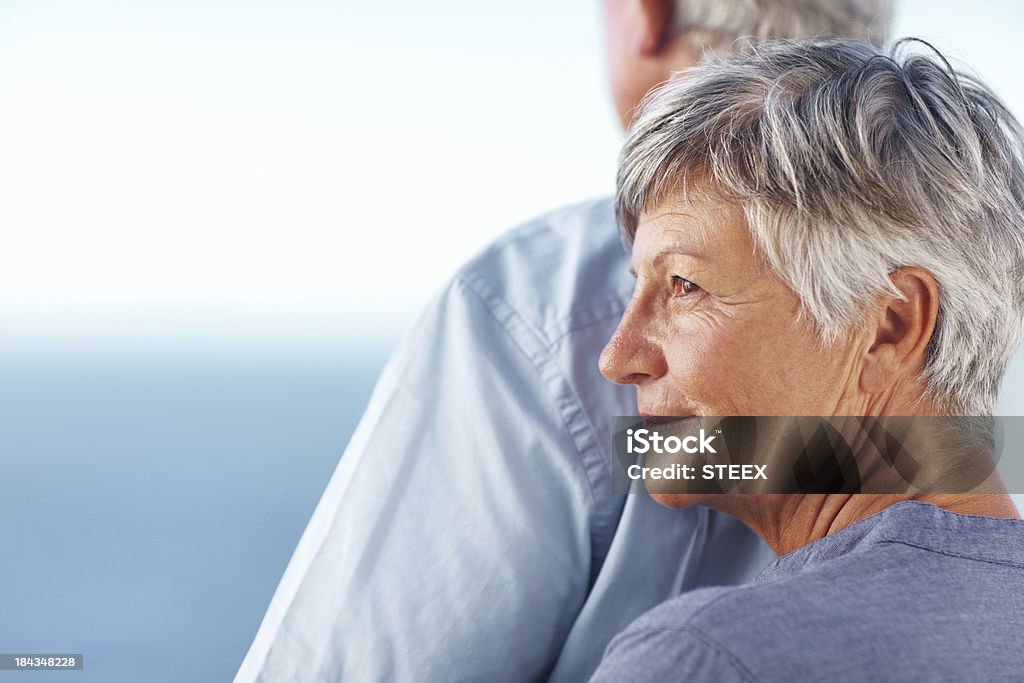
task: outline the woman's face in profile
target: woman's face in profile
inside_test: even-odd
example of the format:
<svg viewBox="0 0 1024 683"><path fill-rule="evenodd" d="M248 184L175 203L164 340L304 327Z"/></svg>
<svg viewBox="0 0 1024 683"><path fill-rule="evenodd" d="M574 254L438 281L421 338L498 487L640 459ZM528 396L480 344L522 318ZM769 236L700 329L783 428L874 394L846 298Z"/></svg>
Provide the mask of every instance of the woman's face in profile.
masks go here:
<svg viewBox="0 0 1024 683"><path fill-rule="evenodd" d="M869 343L859 331L826 348L822 346L810 322L798 319L799 297L757 256L740 206L693 191L687 201L672 199L640 217L632 252L632 264L637 280L632 301L601 357L601 371L610 381L636 384L639 413L668 416L710 415L851 415L864 408L859 389L859 357Z"/></svg>

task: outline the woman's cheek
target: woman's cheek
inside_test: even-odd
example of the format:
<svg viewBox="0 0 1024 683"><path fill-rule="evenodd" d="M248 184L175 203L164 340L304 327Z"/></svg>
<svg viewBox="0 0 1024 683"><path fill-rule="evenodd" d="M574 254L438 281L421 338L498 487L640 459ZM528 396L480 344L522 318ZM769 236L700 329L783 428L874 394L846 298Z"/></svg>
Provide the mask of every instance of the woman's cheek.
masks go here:
<svg viewBox="0 0 1024 683"><path fill-rule="evenodd" d="M692 325L676 331L669 344L667 357L671 361L670 371L673 388L689 404L694 406L702 414L731 414L736 387L732 385L736 376L735 353L729 340L720 334L721 330L714 325Z"/></svg>
<svg viewBox="0 0 1024 683"><path fill-rule="evenodd" d="M676 358L678 385L684 388L689 399L701 406L704 414L731 415L756 415L787 414L788 406L792 385L788 380L790 355L794 355L770 324L757 330L755 326L743 325L741 320L704 320L686 330L680 330L674 341L671 358Z"/></svg>

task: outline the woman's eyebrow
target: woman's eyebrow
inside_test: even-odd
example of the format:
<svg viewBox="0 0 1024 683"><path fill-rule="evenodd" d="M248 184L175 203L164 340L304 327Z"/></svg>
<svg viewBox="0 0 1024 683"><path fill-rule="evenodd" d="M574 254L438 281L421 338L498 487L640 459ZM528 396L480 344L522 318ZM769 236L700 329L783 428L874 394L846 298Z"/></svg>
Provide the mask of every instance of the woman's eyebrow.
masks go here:
<svg viewBox="0 0 1024 683"><path fill-rule="evenodd" d="M711 260L706 257L700 251L695 249L676 246L678 247L667 247L658 252L651 260L651 265L655 267L659 266L666 257L672 255L683 255L697 260L704 261ZM629 271L632 276L636 279L637 275L636 269L631 263Z"/></svg>
<svg viewBox="0 0 1024 683"><path fill-rule="evenodd" d="M666 257L672 255L683 255L698 260L708 260L700 250L696 249L676 246L677 247L667 247L658 252L651 260L652 266L659 266Z"/></svg>

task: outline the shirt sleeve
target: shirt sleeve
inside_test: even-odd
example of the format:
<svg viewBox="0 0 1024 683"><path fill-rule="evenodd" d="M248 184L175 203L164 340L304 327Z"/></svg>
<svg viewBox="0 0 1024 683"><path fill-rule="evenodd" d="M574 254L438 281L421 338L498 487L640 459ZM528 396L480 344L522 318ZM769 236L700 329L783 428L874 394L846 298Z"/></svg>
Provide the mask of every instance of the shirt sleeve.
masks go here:
<svg viewBox="0 0 1024 683"><path fill-rule="evenodd" d="M592 494L573 441L552 402L550 375L541 380L534 351L525 354L520 342L466 283L458 279L430 306L387 365L365 413L293 555L235 681L536 680L551 668L586 596L589 573Z"/></svg>
<svg viewBox="0 0 1024 683"><path fill-rule="evenodd" d="M756 683L756 679L744 665L722 645L698 630L687 627L675 629L651 629L630 627L611 642L601 663L591 679L591 683L618 683L625 680L635 683L674 681L714 681L718 683Z"/></svg>

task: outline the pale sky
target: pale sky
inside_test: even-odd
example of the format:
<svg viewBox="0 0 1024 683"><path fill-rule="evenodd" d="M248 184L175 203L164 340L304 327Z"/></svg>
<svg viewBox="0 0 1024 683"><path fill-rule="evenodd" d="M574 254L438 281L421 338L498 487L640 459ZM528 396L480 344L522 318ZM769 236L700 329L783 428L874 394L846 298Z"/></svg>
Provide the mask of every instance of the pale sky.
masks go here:
<svg viewBox="0 0 1024 683"><path fill-rule="evenodd" d="M180 0L9 0L0 5L0 218L5 240L0 253L0 314L10 335L56 340L126 339L153 334L212 337L262 330L280 334L389 333L406 325L455 268L502 231L544 210L611 191L620 136L605 89L599 2L583 0L372 2ZM896 33L925 36L973 67L1020 113L1024 108L1013 51L1024 12L1016 2L959 3L915 1L902 3Z"/></svg>
<svg viewBox="0 0 1024 683"><path fill-rule="evenodd" d="M596 5L588 1L489 3L460 2L344 3L297 1L270 3L191 2L32 1L5 3L0 11L0 219L6 239L0 254L0 312L14 331L64 334L101 327L104 335L135 334L138 325L216 334L219 327L297 325L331 330L402 325L457 266L502 230L551 207L610 191L619 138L603 88Z"/></svg>

